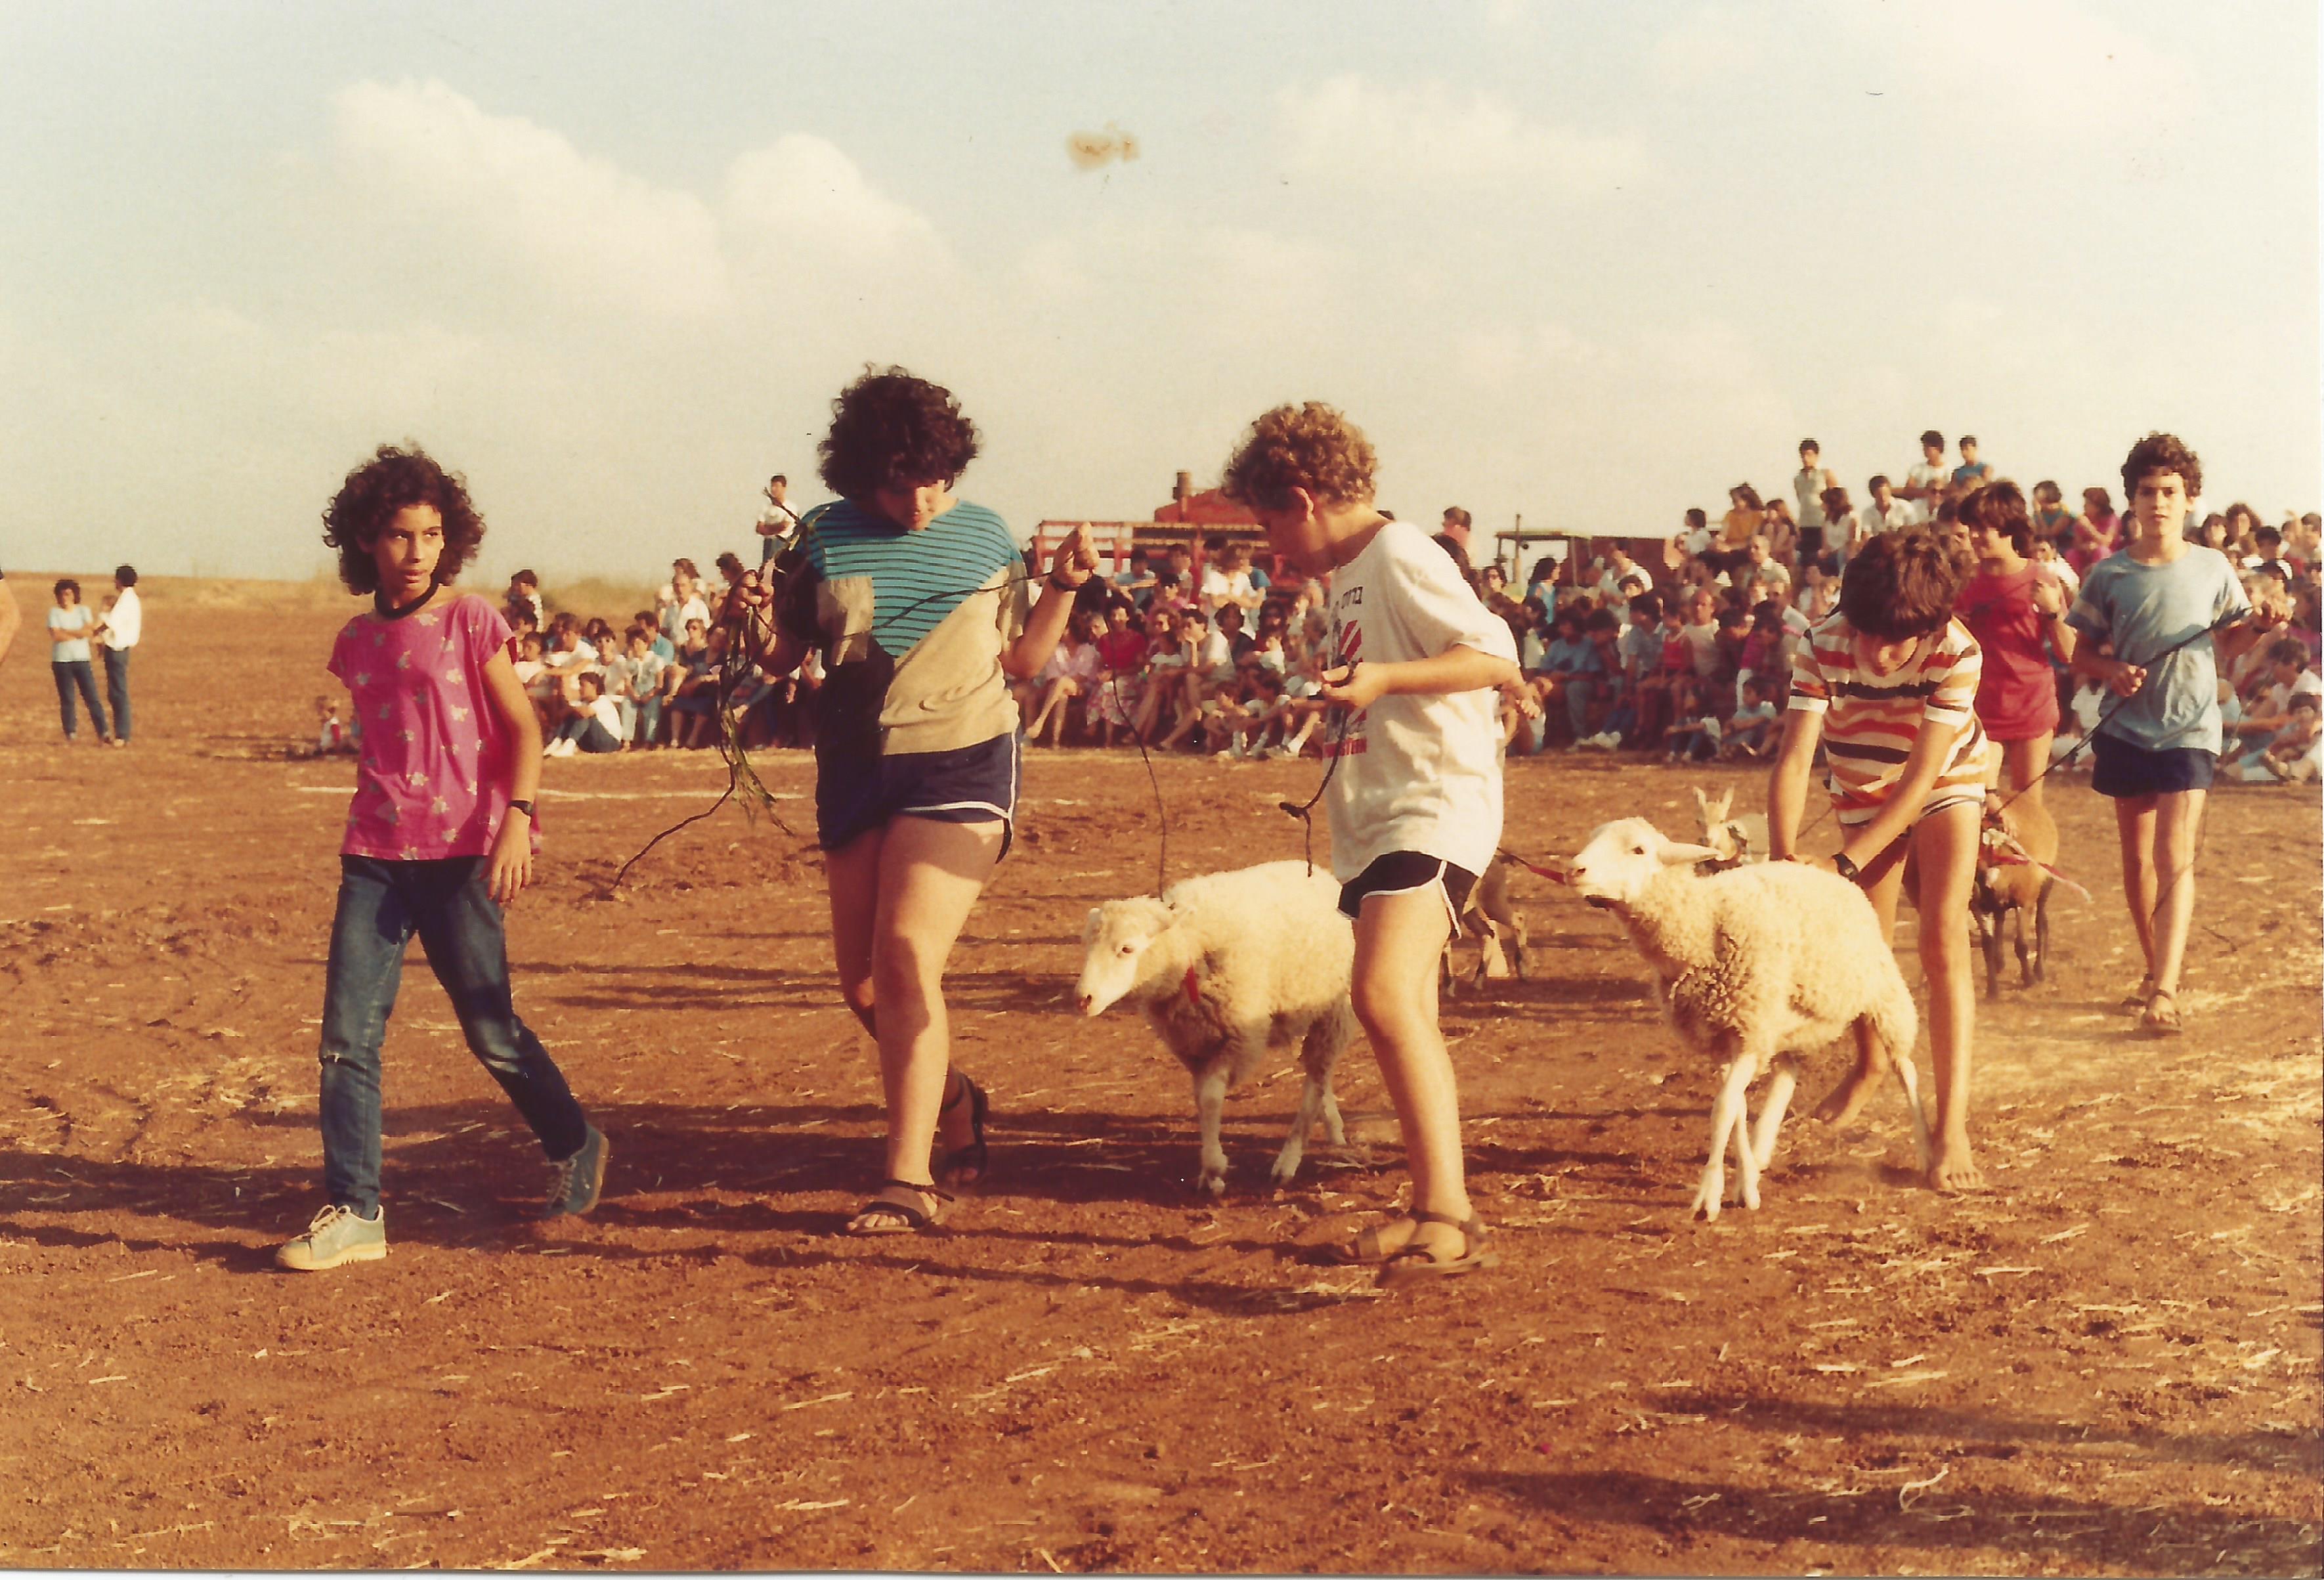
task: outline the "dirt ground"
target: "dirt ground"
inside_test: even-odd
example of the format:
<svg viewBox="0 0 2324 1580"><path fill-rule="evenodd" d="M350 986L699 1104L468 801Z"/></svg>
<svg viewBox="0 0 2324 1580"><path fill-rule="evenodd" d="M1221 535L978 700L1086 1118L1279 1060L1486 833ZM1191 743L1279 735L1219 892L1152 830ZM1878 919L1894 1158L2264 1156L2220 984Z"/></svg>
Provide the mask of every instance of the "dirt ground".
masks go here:
<svg viewBox="0 0 2324 1580"><path fill-rule="evenodd" d="M388 1044L389 1261L309 1278L272 1271L271 1252L319 1205L313 1041L349 764L285 761L308 725L337 614L232 607L157 588L138 662L139 741L128 753L60 746L44 657L19 645L0 684L0 1565L1657 1572L2310 1574L2320 1567L2319 815L2314 792L2236 786L2213 804L2182 1041L2142 1041L2109 1007L2135 979L2107 809L2078 781L2055 793L2068 868L2097 898L2059 897L2051 982L1980 1010L1974 1126L1991 1190L1949 1199L1920 1188L1893 1093L1845 1132L1794 1122L1756 1212L1690 1224L1713 1075L1677 1052L1612 921L1527 878L1532 970L1447 1005L1479 1201L1505 1258L1494 1271L1390 1297L1309 1253L1393 1206L1404 1181L1367 1054L1342 1067L1352 1140L1273 1194L1265 1169L1298 1089L1287 1064L1229 1106L1233 1194L1198 1204L1187 1085L1130 1010L1084 1021L1064 1003L1087 906L1152 883L1158 817L1135 755L1033 753L1021 841L976 912L949 976L959 1060L994 1091L994 1177L942 1237L849 1241L831 1232L878 1177L876 1083L867 1046L836 1001L818 867L802 839L729 811L665 843L621 902L597 897L616 862L720 788L710 753L548 763L544 879L511 919L517 999L613 1141L607 1200L589 1222L536 1228L540 1156L471 1058L416 948ZM1299 854L1299 831L1272 803L1314 788L1314 764L1160 763L1174 877ZM1688 829L1687 786L1744 777L1562 758L1511 765L1508 843L1528 854L1572 851L1598 820L1633 811ZM767 753L761 771L787 797L809 784L803 758Z"/></svg>

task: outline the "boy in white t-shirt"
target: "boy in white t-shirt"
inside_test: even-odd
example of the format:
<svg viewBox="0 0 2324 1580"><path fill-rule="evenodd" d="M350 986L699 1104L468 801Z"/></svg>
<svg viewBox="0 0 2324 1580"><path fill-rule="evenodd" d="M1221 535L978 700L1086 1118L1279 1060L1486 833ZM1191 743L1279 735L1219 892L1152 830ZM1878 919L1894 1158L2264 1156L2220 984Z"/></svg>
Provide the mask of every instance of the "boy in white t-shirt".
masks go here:
<svg viewBox="0 0 2324 1580"><path fill-rule="evenodd" d="M1382 1285L1467 1272L1497 1261L1465 1192L1454 1074L1436 1021L1438 961L1470 888L1496 853L1503 814L1496 688L1521 680L1509 626L1485 608L1447 555L1416 527L1388 519L1373 504L1376 454L1360 431L1334 408L1311 402L1279 407L1257 419L1227 466L1221 487L1267 527L1273 550L1312 577L1330 573L1333 671L1323 698L1340 708L1326 740L1337 771L1328 785L1333 868L1356 932L1351 994L1397 1113L1413 1181L1409 1213L1393 1224L1366 1231L1339 1253L1341 1261L1379 1265Z"/></svg>

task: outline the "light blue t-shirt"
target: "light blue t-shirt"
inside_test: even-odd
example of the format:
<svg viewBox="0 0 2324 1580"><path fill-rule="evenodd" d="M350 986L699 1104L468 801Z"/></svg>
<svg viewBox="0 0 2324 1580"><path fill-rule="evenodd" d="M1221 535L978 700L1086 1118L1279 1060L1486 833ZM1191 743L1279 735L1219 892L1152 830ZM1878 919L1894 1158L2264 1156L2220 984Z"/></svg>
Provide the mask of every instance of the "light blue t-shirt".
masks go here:
<svg viewBox="0 0 2324 1580"><path fill-rule="evenodd" d="M2218 755L2224 743L2213 642L2200 633L2251 608L2233 567L2223 554L2202 545L2190 545L2180 558L2166 564L2145 564L2121 550L2091 568L2067 619L2085 639L2111 641L2116 660L2149 670L2142 689L2126 700L2108 694L2098 731L2150 751L2200 749Z"/></svg>
<svg viewBox="0 0 2324 1580"><path fill-rule="evenodd" d="M87 635L95 626L95 614L88 605L77 604L69 610L60 606L52 606L47 613L47 626L52 632L80 632L81 639L53 644L51 648L51 661L56 663L91 662L91 646Z"/></svg>

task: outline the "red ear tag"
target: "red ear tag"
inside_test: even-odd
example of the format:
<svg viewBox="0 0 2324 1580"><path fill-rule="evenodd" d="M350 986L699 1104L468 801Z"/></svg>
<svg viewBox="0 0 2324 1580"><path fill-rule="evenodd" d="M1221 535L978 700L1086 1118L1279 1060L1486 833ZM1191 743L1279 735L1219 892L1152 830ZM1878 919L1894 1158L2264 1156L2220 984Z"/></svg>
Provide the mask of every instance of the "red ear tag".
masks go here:
<svg viewBox="0 0 2324 1580"><path fill-rule="evenodd" d="M1195 967L1190 966L1185 974L1184 981L1184 988L1190 1004L1198 1004L1200 1001L1199 986Z"/></svg>

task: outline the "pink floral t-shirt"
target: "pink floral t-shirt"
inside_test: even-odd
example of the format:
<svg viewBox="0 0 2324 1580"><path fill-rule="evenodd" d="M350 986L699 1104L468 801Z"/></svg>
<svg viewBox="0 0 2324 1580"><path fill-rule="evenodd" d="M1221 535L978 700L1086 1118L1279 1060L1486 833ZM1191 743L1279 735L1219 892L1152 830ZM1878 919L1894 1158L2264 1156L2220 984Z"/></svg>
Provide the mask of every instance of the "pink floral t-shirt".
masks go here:
<svg viewBox="0 0 2324 1580"><path fill-rule="evenodd" d="M363 736L356 786L341 854L394 860L427 860L488 855L508 807L510 741L491 704L484 678L485 664L506 644L511 628L486 599L468 594L392 621L368 611L342 628L327 667L349 688Z"/></svg>

